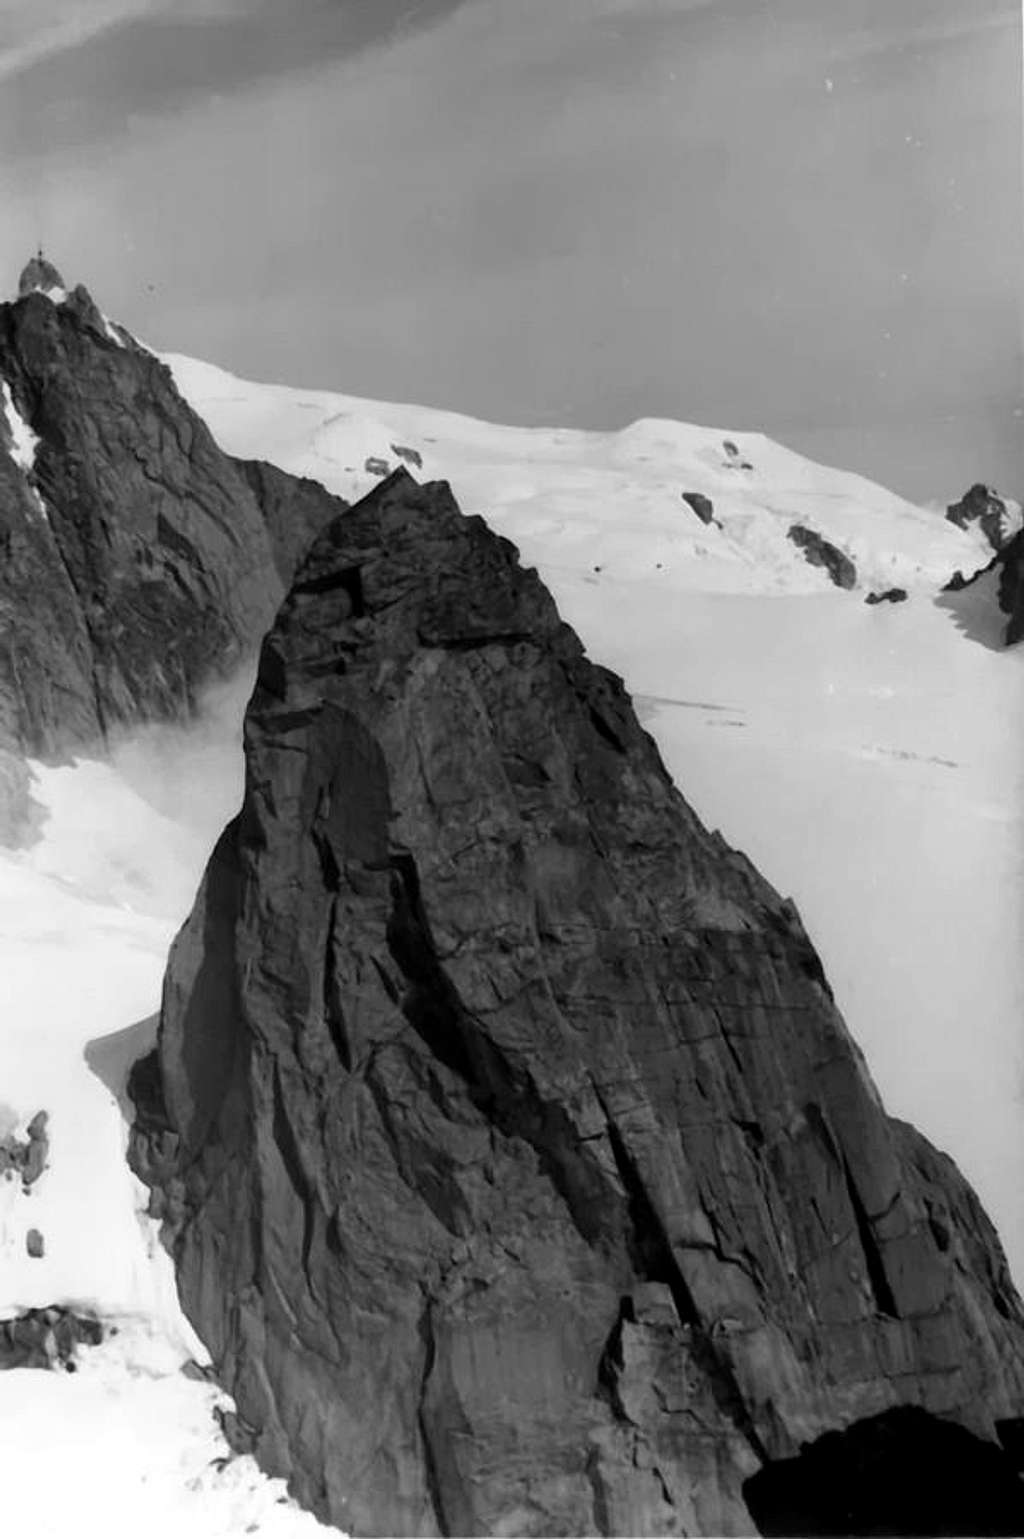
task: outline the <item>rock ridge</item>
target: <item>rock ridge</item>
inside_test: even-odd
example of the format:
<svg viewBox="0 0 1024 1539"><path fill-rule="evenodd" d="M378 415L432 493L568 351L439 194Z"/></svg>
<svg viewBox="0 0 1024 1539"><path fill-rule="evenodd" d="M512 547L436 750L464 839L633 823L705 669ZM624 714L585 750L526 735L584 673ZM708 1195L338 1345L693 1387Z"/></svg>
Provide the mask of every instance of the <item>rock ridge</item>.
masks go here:
<svg viewBox="0 0 1024 1539"><path fill-rule="evenodd" d="M0 750L49 758L100 748L111 735L137 722L188 717L205 682L228 672L255 650L278 605L299 555L319 526L346 504L271 467L238 464L220 450L208 430L177 392L168 369L124 330L106 321L83 286L55 301L51 269L34 263L23 274L22 296L0 310Z"/></svg>

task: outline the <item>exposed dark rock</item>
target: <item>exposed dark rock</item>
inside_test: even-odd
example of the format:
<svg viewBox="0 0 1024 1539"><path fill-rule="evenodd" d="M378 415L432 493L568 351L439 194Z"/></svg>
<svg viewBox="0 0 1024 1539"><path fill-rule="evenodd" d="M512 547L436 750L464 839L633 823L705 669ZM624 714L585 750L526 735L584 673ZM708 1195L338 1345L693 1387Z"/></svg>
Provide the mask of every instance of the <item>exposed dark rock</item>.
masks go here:
<svg viewBox="0 0 1024 1539"><path fill-rule="evenodd" d="M292 475L265 461L235 461L253 491L267 525L277 572L283 584L290 583L293 573L316 535L329 521L348 506L344 500L330 493L317 481Z"/></svg>
<svg viewBox="0 0 1024 1539"><path fill-rule="evenodd" d="M1024 638L1024 529L1012 537L992 558L987 565L968 577L957 571L943 589L943 593L960 593L973 587L990 574L995 574L994 600L1001 612L1008 617L1002 639L1006 645L1012 645Z"/></svg>
<svg viewBox="0 0 1024 1539"><path fill-rule="evenodd" d="M27 268L23 299L0 307L0 380L9 388L14 408L39 440L31 469L15 461L6 422L0 428L0 748L49 757L101 743L109 730L140 720L181 718L192 712L199 688L254 649L271 619L295 561L319 523L345 505L311 484L230 460L177 392L168 369L118 328L110 327L82 287L58 305L37 291L38 263Z"/></svg>
<svg viewBox="0 0 1024 1539"><path fill-rule="evenodd" d="M872 592L867 595L865 601L869 605L876 605L884 602L897 603L906 601L909 596L906 589L895 587L879 592Z"/></svg>
<svg viewBox="0 0 1024 1539"><path fill-rule="evenodd" d="M727 439L722 441L726 460L726 468L733 468L743 470L750 470L754 468L751 462L742 457L737 445L732 441Z"/></svg>
<svg viewBox="0 0 1024 1539"><path fill-rule="evenodd" d="M310 1508L352 1533L750 1533L745 1481L826 1433L907 1404L960 1424L995 1447L997 1427L1024 1415L1024 1318L993 1229L952 1163L883 1111L795 910L683 802L616 677L590 663L535 574L478 519L461 518L444 484L420 488L401 472L327 527L309 552L265 645L246 727L247 787L243 811L224 833L170 959L157 1052L135 1068L132 1163L151 1185L186 1309L237 1404L240 1440Z"/></svg>
<svg viewBox="0 0 1024 1539"><path fill-rule="evenodd" d="M396 444L391 444L391 451L403 461L417 468L422 468L422 456L418 450L408 446Z"/></svg>
<svg viewBox="0 0 1024 1539"><path fill-rule="evenodd" d="M1006 503L994 490L981 483L975 483L960 501L947 507L946 519L961 528L966 529L973 523L977 523L994 550L1000 550L1010 537L1010 530Z"/></svg>
<svg viewBox="0 0 1024 1539"><path fill-rule="evenodd" d="M815 531L795 523L788 530L788 538L803 551L805 559L812 565L823 567L834 584L844 590L856 587L857 575L855 563L840 549Z"/></svg>
<svg viewBox="0 0 1024 1539"><path fill-rule="evenodd" d="M61 1307L51 1307L43 1309L34 1309L12 1319L0 1321L0 1371L21 1368L48 1369L71 1364L78 1345L99 1345L103 1338L103 1329L98 1321Z"/></svg>
<svg viewBox="0 0 1024 1539"><path fill-rule="evenodd" d="M714 507L711 499L700 493L685 491L681 494L683 500L687 503L703 524L709 525L717 522L714 517Z"/></svg>
<svg viewBox="0 0 1024 1539"><path fill-rule="evenodd" d="M945 1536L1018 1535L1024 1533L1024 1490L1012 1459L990 1442L978 1438L962 1426L934 1417L917 1407L901 1407L825 1434L797 1457L766 1466L747 1482L744 1493L761 1535L796 1536Z"/></svg>
<svg viewBox="0 0 1024 1539"><path fill-rule="evenodd" d="M366 472L377 476L384 477L388 476L391 468L388 461L382 458L374 456L369 456L364 463L364 468Z"/></svg>
<svg viewBox="0 0 1024 1539"><path fill-rule="evenodd" d="M45 1253L45 1246L43 1234L37 1228L30 1228L26 1234L26 1250L29 1257L33 1259L41 1259Z"/></svg>
<svg viewBox="0 0 1024 1539"><path fill-rule="evenodd" d="M190 1358L181 1367L182 1376L194 1382L207 1383L216 1383L215 1373L211 1365L201 1364Z"/></svg>
<svg viewBox="0 0 1024 1539"><path fill-rule="evenodd" d="M1000 607L1008 616L1006 631L1006 641L1008 645L1014 644L1024 638L1024 531L1021 531L1006 545L997 558L999 577L998 595Z"/></svg>
<svg viewBox="0 0 1024 1539"><path fill-rule="evenodd" d="M0 1138L0 1175L10 1170L20 1176L24 1190L28 1192L45 1170L49 1147L48 1118L46 1111L38 1111L31 1120L26 1130L25 1140L20 1140L13 1134Z"/></svg>
<svg viewBox="0 0 1024 1539"><path fill-rule="evenodd" d="M978 573L973 574L969 579L959 570L955 570L953 574L947 583L943 585L942 592L959 592L963 590L976 580Z"/></svg>

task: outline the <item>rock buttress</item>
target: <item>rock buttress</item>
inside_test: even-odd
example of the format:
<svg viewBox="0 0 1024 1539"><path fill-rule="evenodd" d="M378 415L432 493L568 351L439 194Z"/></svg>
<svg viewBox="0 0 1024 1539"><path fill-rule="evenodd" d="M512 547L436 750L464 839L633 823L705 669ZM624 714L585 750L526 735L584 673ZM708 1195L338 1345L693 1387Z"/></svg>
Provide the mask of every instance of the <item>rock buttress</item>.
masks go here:
<svg viewBox="0 0 1024 1539"><path fill-rule="evenodd" d="M187 717L204 682L229 670L257 647L278 605L299 554L319 526L346 504L281 472L237 463L219 449L208 430L177 392L168 369L122 330L106 323L86 291L79 287L62 303L31 290L0 314L0 747L47 757L100 745L109 732L140 721Z"/></svg>
<svg viewBox="0 0 1024 1539"><path fill-rule="evenodd" d="M169 964L157 1054L136 1070L133 1163L153 1187L186 1308L237 1403L241 1434L305 1505L352 1533L748 1533L753 1527L743 1484L825 1433L904 1405L958 1422L985 1441L1024 1405L1022 1313L993 1230L953 1166L884 1112L795 910L686 806L616 677L589 662L534 572L478 519L461 517L445 485L419 486L401 472L321 533L266 640L246 727L247 787L242 813L224 834Z"/></svg>

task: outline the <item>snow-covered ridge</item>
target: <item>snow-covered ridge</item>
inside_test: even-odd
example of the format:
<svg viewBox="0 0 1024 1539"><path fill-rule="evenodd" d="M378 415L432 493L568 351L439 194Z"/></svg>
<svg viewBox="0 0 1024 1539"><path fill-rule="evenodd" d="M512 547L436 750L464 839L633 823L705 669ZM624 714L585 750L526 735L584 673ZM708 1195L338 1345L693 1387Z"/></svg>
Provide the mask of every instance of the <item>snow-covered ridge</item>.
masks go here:
<svg viewBox="0 0 1024 1539"><path fill-rule="evenodd" d="M378 475L405 462L410 449L417 476L450 479L465 510L485 513L492 526L516 541L527 560L549 567L556 561L578 570L608 570L675 589L743 593L820 592L831 585L823 569L809 565L787 534L798 523L827 538L855 563L859 593L896 587L934 593L958 570L969 576L987 563L992 553L978 529L964 530L858 475L817 465L759 433L737 433L654 418L609 433L503 427L449 412L407 405L387 405L345 395L244 382L213 366L177 355L165 356L180 390L210 425L223 448L242 457L268 457L295 474L310 476L351 501L366 493ZM685 491L711 499L714 521L706 526L682 498Z"/></svg>

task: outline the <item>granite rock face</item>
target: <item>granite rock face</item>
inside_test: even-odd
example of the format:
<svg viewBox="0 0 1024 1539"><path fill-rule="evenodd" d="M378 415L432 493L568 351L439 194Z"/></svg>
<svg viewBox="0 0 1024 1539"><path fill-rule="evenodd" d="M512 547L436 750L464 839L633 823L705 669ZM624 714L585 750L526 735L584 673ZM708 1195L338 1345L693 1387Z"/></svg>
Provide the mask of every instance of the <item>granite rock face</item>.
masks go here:
<svg viewBox="0 0 1024 1539"><path fill-rule="evenodd" d="M752 1533L749 1482L823 1436L904 1406L959 1425L987 1445L1024 1410L1024 1318L993 1229L955 1167L909 1127L887 1118L795 910L686 806L615 676L589 662L534 572L478 519L462 517L443 483L420 488L402 471L322 531L266 640L246 727L247 786L243 810L222 836L169 964L158 1047L134 1072L133 1165L150 1184L185 1306L238 1405L238 1438L310 1508L353 1534Z"/></svg>
<svg viewBox="0 0 1024 1539"><path fill-rule="evenodd" d="M0 308L0 748L51 757L78 747L98 745L110 731L135 721L185 717L207 677L226 672L257 645L277 607L292 567L315 525L345 505L280 473L239 466L219 449L209 432L178 394L167 367L103 317L83 287L58 304L30 284L21 300Z"/></svg>

